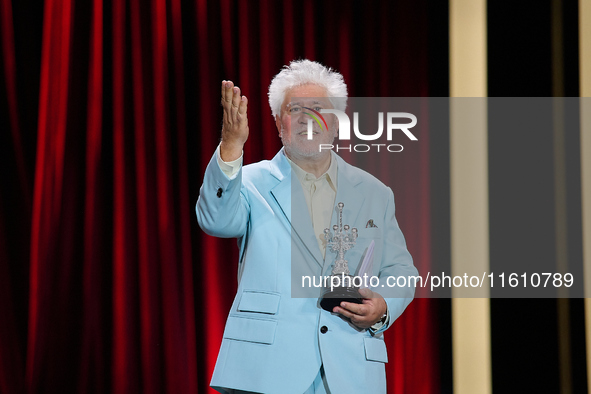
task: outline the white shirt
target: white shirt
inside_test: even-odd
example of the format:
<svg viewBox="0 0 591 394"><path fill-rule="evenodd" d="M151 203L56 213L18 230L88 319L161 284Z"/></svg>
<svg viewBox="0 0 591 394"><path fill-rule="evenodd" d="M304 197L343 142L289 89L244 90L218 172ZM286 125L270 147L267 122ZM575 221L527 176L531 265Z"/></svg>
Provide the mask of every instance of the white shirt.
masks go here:
<svg viewBox="0 0 591 394"><path fill-rule="evenodd" d="M330 226L336 196L337 186L337 161L331 157L331 162L327 171L318 178L313 174L307 172L300 167L286 156L287 159L300 182L304 191L304 195L309 212L315 234L319 247L324 259L326 252L326 242L324 236L324 230Z"/></svg>

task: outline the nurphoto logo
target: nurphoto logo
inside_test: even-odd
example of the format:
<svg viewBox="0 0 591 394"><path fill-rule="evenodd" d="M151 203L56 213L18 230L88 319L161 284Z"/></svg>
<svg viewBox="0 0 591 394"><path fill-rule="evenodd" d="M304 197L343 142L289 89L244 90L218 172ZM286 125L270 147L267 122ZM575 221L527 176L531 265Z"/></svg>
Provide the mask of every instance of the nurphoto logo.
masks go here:
<svg viewBox="0 0 591 394"><path fill-rule="evenodd" d="M359 112L353 112L353 131L356 138L363 141L375 141L382 137L384 130L384 117L386 120L386 139L391 142L395 131L401 131L412 141L418 141L417 137L409 130L417 125L417 117L411 113L405 112L387 112L385 116L383 112L378 112L378 130L372 134L363 134L359 129ZM342 141L351 140L351 123L347 114L341 110L333 109L320 109L320 112L307 107L303 107L313 113L303 112L312 117L322 129L321 119L326 127L326 122L321 114L333 114L338 118L339 127L338 138ZM381 147L385 147L388 152L401 152L404 147L400 144L382 144L374 143L372 144L357 144L345 146L328 144L319 144L319 150L328 149L345 150L359 152L368 152L374 148L379 152ZM308 139L312 140L313 130L312 119L309 119L307 127ZM411 121L407 123L395 123L395 119L407 119Z"/></svg>

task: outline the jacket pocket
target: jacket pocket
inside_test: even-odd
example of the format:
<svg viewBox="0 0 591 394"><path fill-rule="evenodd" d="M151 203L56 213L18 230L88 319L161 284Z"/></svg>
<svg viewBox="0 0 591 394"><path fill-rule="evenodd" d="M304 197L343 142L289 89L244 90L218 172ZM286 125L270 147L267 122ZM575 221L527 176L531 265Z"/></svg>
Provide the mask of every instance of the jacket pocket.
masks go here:
<svg viewBox="0 0 591 394"><path fill-rule="evenodd" d="M224 334L224 338L264 344L273 344L277 323L276 321L229 316Z"/></svg>
<svg viewBox="0 0 591 394"><path fill-rule="evenodd" d="M364 343L366 359L370 361L375 361L380 362L387 363L388 361L386 346L382 339L373 338L369 337L364 338Z"/></svg>
<svg viewBox="0 0 591 394"><path fill-rule="evenodd" d="M258 291L245 290L242 294L240 301L237 308L238 312L252 312L268 314L276 314L278 310L280 296L278 293L274 293Z"/></svg>
<svg viewBox="0 0 591 394"><path fill-rule="evenodd" d="M360 238L377 240L382 238L382 229L380 228L362 228L358 229L358 237Z"/></svg>

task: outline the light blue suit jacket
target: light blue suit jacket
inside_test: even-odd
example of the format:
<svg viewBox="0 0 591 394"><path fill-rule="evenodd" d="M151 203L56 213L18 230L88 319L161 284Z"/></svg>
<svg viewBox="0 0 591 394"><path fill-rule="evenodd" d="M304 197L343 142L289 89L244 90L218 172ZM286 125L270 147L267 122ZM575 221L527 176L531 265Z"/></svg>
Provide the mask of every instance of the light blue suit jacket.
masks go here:
<svg viewBox="0 0 591 394"><path fill-rule="evenodd" d="M234 179L230 179L220 170L215 153L207 167L196 208L199 225L208 234L225 238L236 237L240 246L239 283L238 290L228 317L219 354L210 385L222 393L228 388L265 393L300 394L310 387L322 363L331 393L386 393L385 366L387 355L382 333L401 314L413 298L414 288L398 289L396 295L386 293L390 322L377 332L359 329L339 316L322 310L317 303L321 289L309 289L311 296L307 298L292 297L301 285L301 275L329 275L335 256L327 251L325 263L315 237L301 187L295 176L291 177L291 167L282 150L271 160L244 166ZM385 283L387 277L410 276L417 273L394 215L394 197L391 189L369 174L348 164L333 153L338 163L338 188L335 203L344 202L343 222L359 229L359 237L356 246L346 254L352 274L356 270L364 252L372 239L376 242L374 253L374 275L380 276L380 286ZM370 218L377 227L365 228ZM333 214L333 225L337 215Z"/></svg>

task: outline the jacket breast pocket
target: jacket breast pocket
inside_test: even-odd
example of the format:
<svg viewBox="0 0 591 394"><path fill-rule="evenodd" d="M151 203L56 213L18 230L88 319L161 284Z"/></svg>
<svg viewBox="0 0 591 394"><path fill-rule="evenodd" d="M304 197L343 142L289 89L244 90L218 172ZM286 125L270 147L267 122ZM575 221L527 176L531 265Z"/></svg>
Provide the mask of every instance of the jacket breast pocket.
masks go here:
<svg viewBox="0 0 591 394"><path fill-rule="evenodd" d="M265 344L273 344L277 323L276 321L229 316L224 334L224 338L242 341Z"/></svg>
<svg viewBox="0 0 591 394"><path fill-rule="evenodd" d="M382 238L382 229L380 228L375 227L373 228L362 228L358 229L358 237L360 238L364 238L377 241L377 240Z"/></svg>
<svg viewBox="0 0 591 394"><path fill-rule="evenodd" d="M276 314L278 310L280 298L280 294L278 293L260 291L250 290L244 290L237 308L238 312L250 312L266 314Z"/></svg>
<svg viewBox="0 0 591 394"><path fill-rule="evenodd" d="M386 346L384 340L370 337L365 337L364 340L365 353L367 361L373 361L387 363L388 361Z"/></svg>

